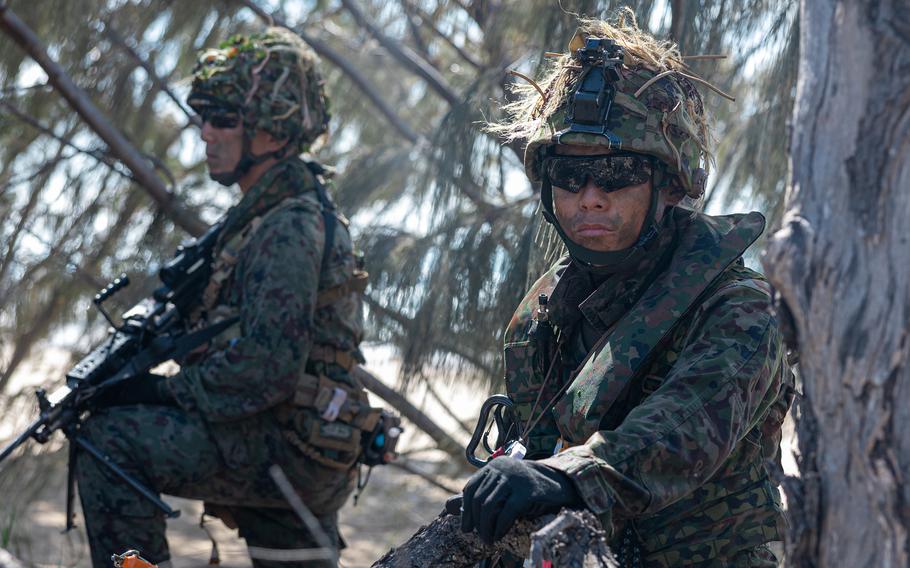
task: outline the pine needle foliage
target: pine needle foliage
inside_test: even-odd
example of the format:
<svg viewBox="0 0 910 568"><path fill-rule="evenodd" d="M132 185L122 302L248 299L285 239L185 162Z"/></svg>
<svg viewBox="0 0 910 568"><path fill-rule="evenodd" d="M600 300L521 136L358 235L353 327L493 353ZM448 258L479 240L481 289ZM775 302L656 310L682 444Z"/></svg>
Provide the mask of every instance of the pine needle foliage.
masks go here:
<svg viewBox="0 0 910 568"><path fill-rule="evenodd" d="M629 5L641 26L664 40L676 29L682 54L729 53L728 60L689 62L695 73L740 97L734 106L703 92L716 118L718 168L711 194L732 202L751 196L773 214L778 211L786 166L782 145L795 76L795 11L784 0L708 0L673 13L668 2L430 0L363 0L356 3L365 18L392 42L434 71L457 98L454 104L384 45L337 1L260 0L259 6L339 53L420 139L415 143L400 134L343 69L322 61L332 105L331 135L316 157L338 168L334 181L338 203L351 218L372 275L368 309L370 340L395 344L403 358L403 377L425 379L442 369L450 380L470 380L483 387L498 384L502 330L526 287L537 278L558 248L547 252L537 208L537 191L521 175L522 140L505 143L482 127L500 119L517 80L508 69L539 78L547 51L564 51L582 16L606 19ZM97 287L126 270L136 282L120 300L125 306L154 285L154 270L185 236L135 183L93 132L74 113L20 48L7 44L0 52L0 289L0 393L34 347L55 338L79 355L101 331L86 302ZM95 103L151 160L179 201L209 222L217 218L239 195L208 180L196 129L160 85L183 97L198 48L214 45L232 32L262 25L240 1L174 2L159 0L67 1L48 11L42 3L10 0L8 6L40 36L51 54ZM156 78L138 63L137 57L148 63Z"/></svg>

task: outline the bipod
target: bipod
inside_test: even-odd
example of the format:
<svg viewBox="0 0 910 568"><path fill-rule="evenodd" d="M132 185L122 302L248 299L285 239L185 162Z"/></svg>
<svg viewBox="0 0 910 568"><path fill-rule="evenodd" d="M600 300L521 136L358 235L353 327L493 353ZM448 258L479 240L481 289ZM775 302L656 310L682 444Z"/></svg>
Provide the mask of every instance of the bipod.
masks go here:
<svg viewBox="0 0 910 568"><path fill-rule="evenodd" d="M150 502L164 513L167 518L176 518L180 516L180 510L174 510L155 493L124 470L96 447L86 438L79 433L80 422L75 422L62 429L69 442L66 506L66 527L63 533L75 528L74 519L75 519L74 504L76 479L77 453L79 449L83 450L117 477L122 480L139 495Z"/></svg>

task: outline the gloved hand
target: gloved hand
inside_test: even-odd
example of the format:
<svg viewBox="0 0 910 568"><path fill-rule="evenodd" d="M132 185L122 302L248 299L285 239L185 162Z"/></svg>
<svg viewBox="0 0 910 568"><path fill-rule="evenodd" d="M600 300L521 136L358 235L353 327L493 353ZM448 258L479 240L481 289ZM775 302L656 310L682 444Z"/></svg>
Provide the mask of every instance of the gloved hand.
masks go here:
<svg viewBox="0 0 910 568"><path fill-rule="evenodd" d="M176 402L170 393L163 385L166 377L150 373L146 373L113 385L95 398L94 403L97 408L139 404L146 404L176 406Z"/></svg>
<svg viewBox="0 0 910 568"><path fill-rule="evenodd" d="M463 499L462 494L454 495L448 498L445 503L444 508L439 515L441 517L448 515L461 515Z"/></svg>
<svg viewBox="0 0 910 568"><path fill-rule="evenodd" d="M475 529L482 541L490 545L505 535L518 517L534 517L557 512L564 507L581 507L583 502L572 481L566 474L538 462L501 457L493 460L470 478L463 491L463 510L461 514L461 528L465 533Z"/></svg>

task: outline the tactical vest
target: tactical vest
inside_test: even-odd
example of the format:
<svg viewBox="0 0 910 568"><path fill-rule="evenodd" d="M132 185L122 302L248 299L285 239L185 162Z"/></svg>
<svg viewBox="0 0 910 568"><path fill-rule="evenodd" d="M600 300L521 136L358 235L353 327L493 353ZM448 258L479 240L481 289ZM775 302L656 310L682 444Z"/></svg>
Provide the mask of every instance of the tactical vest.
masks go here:
<svg viewBox="0 0 910 568"><path fill-rule="evenodd" d="M727 220L698 215L684 231L670 265L617 324L606 333L577 368L554 368L555 379L545 380L547 362L558 356L557 349L566 349L566 330L548 345L548 353L540 353L538 329L542 324L538 302L541 295L551 296L568 261L557 264L531 287L507 327L504 354L506 386L521 425L538 419L527 440L529 458L544 459L564 448L582 444L597 431L615 429L632 409L661 386L683 348L694 309L702 301L726 286L752 285L757 274L742 267L740 255L760 233L763 220L758 216ZM723 499L757 509L752 525L738 527L740 542L756 545L781 538L778 525L782 509L763 462L774 456L780 443L779 429L793 396L789 394L765 411L764 429L777 434L762 440L762 428L748 433L716 475L690 496L650 517L614 523L611 516L603 520L614 525L611 545L618 552L630 530L636 534L644 555L654 550L649 559L664 567L683 564L686 552L675 547L689 536L674 535L666 529L673 519L684 519L705 504ZM689 289L671 286L675 272L686 266L689 274L702 272L705 278L690 280ZM648 326L629 327L628 323L647 313L674 314L672 318L661 318ZM711 549L710 538L699 553L710 559L721 553ZM724 247L715 246L718 231L724 231Z"/></svg>
<svg viewBox="0 0 910 568"><path fill-rule="evenodd" d="M340 350L331 345L313 344L302 370L293 399L275 409L284 439L309 458L328 467L344 470L350 469L361 455L361 445L365 434L373 433L383 416L381 409L370 407L365 389L350 373L351 369L363 359L359 353ZM221 303L224 286L230 281L243 250L250 244L260 227L268 224L270 218L289 209L309 206L301 195L286 198L260 216L255 217L221 243L212 267L212 274L203 294L200 310L196 314L199 321L210 325L238 316L239 308ZM317 172L313 171L316 182L316 194L320 201L325 229L325 241L322 257L322 270L324 270L335 241L335 232L339 223L347 229L348 221L334 207ZM349 296L364 294L369 275L358 267L347 281L318 291L314 309L318 310L336 303ZM241 334L240 323L235 323L217 337L209 350L220 350Z"/></svg>

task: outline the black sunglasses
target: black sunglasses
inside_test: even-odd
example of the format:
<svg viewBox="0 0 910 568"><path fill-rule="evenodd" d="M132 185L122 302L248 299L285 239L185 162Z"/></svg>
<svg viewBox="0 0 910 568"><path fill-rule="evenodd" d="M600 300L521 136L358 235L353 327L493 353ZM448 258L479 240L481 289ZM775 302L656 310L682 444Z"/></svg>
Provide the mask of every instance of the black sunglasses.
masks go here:
<svg viewBox="0 0 910 568"><path fill-rule="evenodd" d="M203 123L208 123L213 127L219 129L227 129L234 128L240 123L241 117L239 113L235 110L227 108L215 106L206 106L198 111L198 115Z"/></svg>
<svg viewBox="0 0 910 568"><path fill-rule="evenodd" d="M630 186L642 184L651 179L653 167L650 157L634 154L612 154L595 156L549 156L544 159L542 165L542 174L548 179L552 186L574 193L579 193L589 180L605 192L612 192Z"/></svg>

